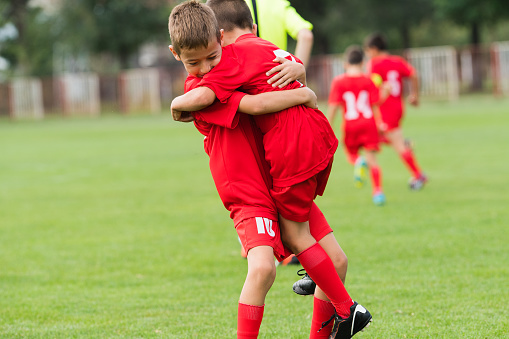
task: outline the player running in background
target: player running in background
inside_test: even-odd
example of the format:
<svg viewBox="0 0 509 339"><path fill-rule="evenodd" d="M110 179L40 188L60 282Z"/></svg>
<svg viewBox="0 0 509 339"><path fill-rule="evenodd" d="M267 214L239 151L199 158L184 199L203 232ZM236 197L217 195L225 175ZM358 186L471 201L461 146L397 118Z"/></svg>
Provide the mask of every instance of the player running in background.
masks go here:
<svg viewBox="0 0 509 339"><path fill-rule="evenodd" d="M381 127L383 134L390 144L396 151L413 176L409 179L409 187L413 190L420 190L428 180L426 176L421 170L418 164L412 149L405 141L401 128L401 124L404 113L404 108L402 96L403 88L403 78L410 78L410 91L408 99L411 105L418 106L419 102L419 86L418 75L414 68L401 57L392 55L387 51L387 42L384 36L378 33L374 33L366 38L364 45L367 56L371 58L367 65L367 73L380 75L383 82L388 82L390 89L390 94L385 102L380 105L381 118L383 123Z"/></svg>
<svg viewBox="0 0 509 339"><path fill-rule="evenodd" d="M381 206L385 204L385 196L382 189L382 178L381 171L376 159L376 154L379 150L379 136L375 116L379 120L378 102L384 100L388 93L387 89L382 91L384 97L380 99L379 90L368 76L363 73L363 52L360 46L351 46L344 52L345 58L344 65L346 73L336 77L332 81L329 98L328 118L332 126L337 110L341 107L343 108L343 141L348 160L354 167L354 178L357 183L364 184L364 170L369 169L371 176L373 192L372 198L375 205ZM359 154L359 149L364 149L365 157Z"/></svg>
<svg viewBox="0 0 509 339"><path fill-rule="evenodd" d="M368 325L371 320L371 315L366 309L352 300L344 287L330 257L310 233L309 218L315 196L323 193L331 169L332 159L338 143L328 121L320 111L306 108L301 105L272 114L255 116L255 120L263 135L264 148L273 181L271 193L278 210L283 242L296 254L304 268L317 285L317 294L322 293L324 299L330 299L335 313L321 326L327 328L333 319L332 331L323 329L326 336L329 332L331 338L342 337L349 338ZM210 31L207 37L197 37L197 32L188 28L189 20L180 20L183 34L188 33L183 41L196 40L198 45L209 51L209 59L221 59L214 67L203 67L201 87L174 99L172 103L172 114L178 117L182 111L194 111L199 110L213 103L217 96L222 103L230 97L235 89L241 88L252 94L277 90L267 83L266 74L272 67L272 60L277 56L294 57L276 46L258 38L253 34L255 30L249 10L244 0L220 0L208 2L221 24L230 35L225 37L225 44L234 43L221 49L221 41L216 39L219 29L215 27L207 27ZM197 60L183 56L177 51L173 51L176 58L189 66ZM303 85L294 81L287 88L297 88ZM198 5L193 0L185 4Z"/></svg>
<svg viewBox="0 0 509 339"><path fill-rule="evenodd" d="M205 136L204 147L210 158L210 170L220 197L225 207L229 210L242 246L246 248L248 263L248 273L238 302L238 330L239 338L251 338L257 336L263 314L265 298L276 276L274 256L280 260L290 253L284 249L281 241L276 208L269 191L272 184L268 171L268 166L263 158L263 148L260 134L249 116L242 114L236 114L237 109L244 112L254 114L279 110L289 106L306 102L312 106L316 106L316 98L310 89L301 88L292 91L264 93L256 96L250 96L236 91L225 103L216 102L206 109L181 118L181 122L194 120L195 127ZM204 21L209 20L211 26L215 21L214 15L208 7L198 4L191 8L185 5L175 7L170 17L169 26L173 43L179 44L180 31L172 25L175 20L183 20L191 23L188 29L199 31ZM187 61L190 56L194 62L184 64L189 76L186 82L186 91L193 89L201 80L200 76L202 67L212 67L217 60L202 46L187 45L179 49L180 54Z"/></svg>

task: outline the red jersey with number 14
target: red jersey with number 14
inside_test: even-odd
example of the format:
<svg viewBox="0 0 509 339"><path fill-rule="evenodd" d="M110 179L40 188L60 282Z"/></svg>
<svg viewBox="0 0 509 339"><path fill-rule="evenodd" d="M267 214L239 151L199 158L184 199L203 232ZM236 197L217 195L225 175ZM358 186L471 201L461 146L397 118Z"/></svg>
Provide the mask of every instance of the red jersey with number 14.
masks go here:
<svg viewBox="0 0 509 339"><path fill-rule="evenodd" d="M344 144L350 152L356 152L361 146L370 149L378 149L378 132L372 108L379 100L379 90L368 76L364 75L352 76L344 74L334 78L331 84L331 90L329 96L329 104L334 105L341 105L343 108L343 118Z"/></svg>
<svg viewBox="0 0 509 339"><path fill-rule="evenodd" d="M372 58L367 65L367 69L369 73L374 73L379 74L384 82L388 82L390 86L390 94L384 103L380 107L382 118L385 123L388 116L394 115L400 117L403 113L403 102L402 98L403 78L409 77L415 73L414 69L406 60L399 56L391 55L381 55Z"/></svg>
<svg viewBox="0 0 509 339"><path fill-rule="evenodd" d="M292 107L276 113L255 116L256 123L262 132L266 159L270 165L270 173L276 187L288 187L307 180L327 167L337 148L338 142L329 123L322 112L301 105ZM208 87L214 91L218 99L222 102L228 99L237 88L250 94L282 90L267 83L268 78L266 73L275 66L273 60L279 55L296 61L294 56L271 43L259 38L252 34L246 34L239 37L236 42L223 48L221 60L211 71L204 76L200 85ZM294 82L284 88L291 89L302 87L302 83Z"/></svg>

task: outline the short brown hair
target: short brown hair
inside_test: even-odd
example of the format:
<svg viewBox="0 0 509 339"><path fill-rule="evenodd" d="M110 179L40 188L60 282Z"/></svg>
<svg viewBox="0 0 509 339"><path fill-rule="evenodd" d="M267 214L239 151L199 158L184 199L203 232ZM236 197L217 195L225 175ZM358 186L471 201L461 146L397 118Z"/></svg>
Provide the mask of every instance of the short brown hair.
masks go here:
<svg viewBox="0 0 509 339"><path fill-rule="evenodd" d="M386 37L381 33L377 32L373 33L366 38L363 45L367 48L375 48L381 51L383 51L387 50L388 46Z"/></svg>
<svg viewBox="0 0 509 339"><path fill-rule="evenodd" d="M230 32L236 28L245 29L253 29L253 21L251 12L245 0L208 0L206 3L214 12L220 28Z"/></svg>
<svg viewBox="0 0 509 339"><path fill-rule="evenodd" d="M194 0L189 0L175 7L172 11L169 18L168 27L170 36L174 50L179 56L183 49L195 49L201 47L206 48L211 40L215 37L219 43L221 36L218 24L214 14L210 8L199 2Z"/></svg>
<svg viewBox="0 0 509 339"><path fill-rule="evenodd" d="M357 45L350 45L345 51L345 58L349 65L360 65L363 61L364 55L363 51L361 47Z"/></svg>

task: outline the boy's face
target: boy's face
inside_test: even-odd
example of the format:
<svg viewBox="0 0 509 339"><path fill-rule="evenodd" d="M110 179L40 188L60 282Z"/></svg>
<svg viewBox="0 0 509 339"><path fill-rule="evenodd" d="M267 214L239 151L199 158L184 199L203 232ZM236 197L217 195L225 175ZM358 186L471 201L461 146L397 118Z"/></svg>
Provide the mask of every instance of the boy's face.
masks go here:
<svg viewBox="0 0 509 339"><path fill-rule="evenodd" d="M198 77L202 77L220 62L223 42L223 34L221 31L221 43L214 38L211 40L206 48L202 47L195 49L183 49L179 56L175 51L171 45L169 47L176 59L182 62L187 72L192 75Z"/></svg>

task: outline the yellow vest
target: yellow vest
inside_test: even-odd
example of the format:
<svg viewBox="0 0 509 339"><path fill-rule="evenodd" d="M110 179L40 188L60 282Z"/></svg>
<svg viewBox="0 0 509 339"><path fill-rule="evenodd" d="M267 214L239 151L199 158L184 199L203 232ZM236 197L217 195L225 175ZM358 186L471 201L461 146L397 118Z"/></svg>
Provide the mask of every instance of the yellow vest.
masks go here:
<svg viewBox="0 0 509 339"><path fill-rule="evenodd" d="M259 36L263 39L268 40L283 50L287 50L287 35L289 35L295 40L297 39L297 35L300 30L305 28L306 29L312 30L313 26L311 23L303 19L290 4L290 2L286 0L256 0L256 4L258 17ZM253 11L252 0L246 0L246 1L253 15Z"/></svg>

